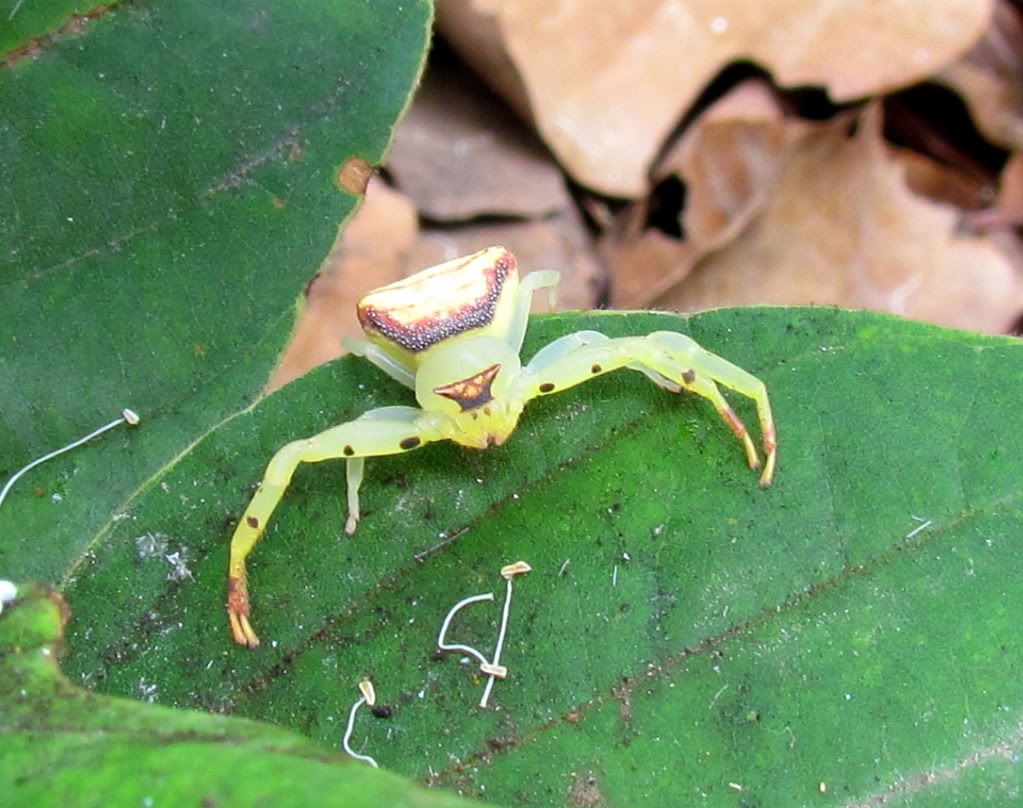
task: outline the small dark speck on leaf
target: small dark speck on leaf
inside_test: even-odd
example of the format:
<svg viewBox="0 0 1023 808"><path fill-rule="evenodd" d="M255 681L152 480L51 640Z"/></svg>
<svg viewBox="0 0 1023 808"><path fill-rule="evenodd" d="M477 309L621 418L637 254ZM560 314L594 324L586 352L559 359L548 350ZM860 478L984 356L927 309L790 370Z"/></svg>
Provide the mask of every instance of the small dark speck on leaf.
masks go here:
<svg viewBox="0 0 1023 808"><path fill-rule="evenodd" d="M393 711L391 707L386 705L377 705L372 708L372 713L376 718L387 719L391 718L393 714Z"/></svg>
<svg viewBox="0 0 1023 808"><path fill-rule="evenodd" d="M386 478L381 482L385 485L392 485L399 489L406 489L410 487L410 481L405 475L396 475L391 477Z"/></svg>
<svg viewBox="0 0 1023 808"><path fill-rule="evenodd" d="M603 803L603 799L598 787L598 783L595 777L579 775L568 792L568 803L575 808L595 808Z"/></svg>
<svg viewBox="0 0 1023 808"><path fill-rule="evenodd" d="M341 189L353 194L362 196L365 192L370 178L373 172L373 167L364 159L360 157L351 157L338 170L336 176L336 183Z"/></svg>

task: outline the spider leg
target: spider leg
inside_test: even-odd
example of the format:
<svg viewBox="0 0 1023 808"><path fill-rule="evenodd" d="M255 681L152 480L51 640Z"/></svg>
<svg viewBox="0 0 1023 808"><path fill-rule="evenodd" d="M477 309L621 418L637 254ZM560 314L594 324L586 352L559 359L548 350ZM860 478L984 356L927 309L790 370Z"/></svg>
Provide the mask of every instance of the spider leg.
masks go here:
<svg viewBox="0 0 1023 808"><path fill-rule="evenodd" d="M642 372L660 386L673 391L687 390L710 400L721 417L743 443L749 464L753 468L760 466L756 450L745 427L718 389L716 382L752 399L756 404L766 459L759 483L765 487L772 482L776 461L776 434L766 389L762 382L737 366L705 350L689 337L675 332L662 331L641 337L608 338L598 332L581 332L560 338L538 353L523 371L520 395L526 400L572 387L598 375L624 367Z"/></svg>
<svg viewBox="0 0 1023 808"><path fill-rule="evenodd" d="M342 346L352 354L365 358L389 376L410 389L415 389L415 367L408 361L365 339L349 336L342 339Z"/></svg>
<svg viewBox="0 0 1023 808"><path fill-rule="evenodd" d="M311 437L287 444L274 455L266 469L263 479L238 524L231 540L228 583L227 608L234 639L240 644L254 647L260 643L249 622L250 609L245 561L263 534L272 514L289 484L298 464L345 458L350 462L347 469L349 514L346 532L352 533L358 520L358 489L365 457L398 454L446 437L437 416L411 407L387 407L369 412L356 420L339 425Z"/></svg>
<svg viewBox="0 0 1023 808"><path fill-rule="evenodd" d="M550 306L554 306L556 295L556 287L561 275L555 270L544 270L531 273L522 278L518 289L515 307L508 333L507 342L517 351L521 350L522 343L527 329L533 294L538 289L546 287L550 288Z"/></svg>

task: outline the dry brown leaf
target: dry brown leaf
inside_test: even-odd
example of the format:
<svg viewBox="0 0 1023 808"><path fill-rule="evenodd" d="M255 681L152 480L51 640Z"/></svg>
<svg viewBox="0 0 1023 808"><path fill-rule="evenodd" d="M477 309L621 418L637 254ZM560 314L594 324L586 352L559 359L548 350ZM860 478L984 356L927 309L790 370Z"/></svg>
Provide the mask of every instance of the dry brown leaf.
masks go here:
<svg viewBox="0 0 1023 808"><path fill-rule="evenodd" d="M478 223L455 228L424 229L410 253L409 264L418 269L436 264L493 245L505 245L516 257L522 274L541 269L554 269L560 272L556 309L592 309L599 301L605 285L600 264L591 247L584 226L573 211L562 216L533 221ZM536 294L535 310L547 310L545 293Z"/></svg>
<svg viewBox="0 0 1023 808"><path fill-rule="evenodd" d="M1023 224L1023 155L1016 153L1011 156L1003 169L1000 179L997 204L997 208L1009 220L1017 224Z"/></svg>
<svg viewBox="0 0 1023 808"><path fill-rule="evenodd" d="M639 309L649 307L652 302L671 289L687 275L705 253L691 243L673 238L655 229L649 229L635 236L622 239L605 239L601 244L601 251L612 273L610 303L615 309Z"/></svg>
<svg viewBox="0 0 1023 808"><path fill-rule="evenodd" d="M812 125L798 118L786 118L770 87L763 81L748 81L738 85L698 117L656 167L654 176L657 181L674 174L685 183L686 195L681 220L684 242L652 229L638 234L631 225L622 234L608 238L604 245L614 272L611 301L616 307L633 308L645 306L680 281L703 256L736 238L767 202L767 198L791 149L812 129ZM639 207L633 219L646 220L645 205Z"/></svg>
<svg viewBox="0 0 1023 808"><path fill-rule="evenodd" d="M1023 36L1023 20L1018 10L1007 0L1000 0L990 27L977 45L962 59L944 69L934 78L961 94L978 127L990 141L1010 149L1023 149Z"/></svg>
<svg viewBox="0 0 1023 808"><path fill-rule="evenodd" d="M468 72L450 58L433 59L411 107L397 129L387 165L397 187L412 199L422 216L441 221L461 221L484 215L509 215L533 218L564 209L572 204L561 171L533 133Z"/></svg>
<svg viewBox="0 0 1023 808"><path fill-rule="evenodd" d="M684 134L655 170L658 178L674 173L684 181L688 190L682 222L686 238L704 249L710 249L730 240L741 231L763 205L788 151L809 130L809 124L796 118L786 118L769 85L761 81L748 81L739 85L707 110Z"/></svg>
<svg viewBox="0 0 1023 808"><path fill-rule="evenodd" d="M306 289L307 302L298 320L295 332L269 382L267 391L272 391L325 362L342 355L341 338L363 334L355 313L355 303L368 291L400 279L432 265L494 245L506 246L516 255L522 274L539 269L557 269L561 274L557 303L557 309L593 308L604 289L603 273L591 247L583 224L574 210L542 220L479 224L419 230L415 209L410 200L375 177L370 183L364 203L346 227L322 269ZM547 310L547 295L536 295L535 310Z"/></svg>
<svg viewBox="0 0 1023 808"><path fill-rule="evenodd" d="M835 0L826 4L797 0L606 0L597 6L584 0L438 0L438 24L447 38L523 114L531 115L539 132L570 173L581 183L612 196L637 197L646 190L646 174L660 145L709 81L726 65L741 58L760 62L784 85L824 84L836 101L848 100L911 84L952 62L973 45L987 27L994 0ZM525 95L509 80L503 54L510 60L524 85Z"/></svg>
<svg viewBox="0 0 1023 808"><path fill-rule="evenodd" d="M291 340L267 385L268 391L274 390L323 363L341 355L341 337L362 334L355 312L355 304L367 291L405 277L406 258L416 238L418 227L415 208L407 198L374 177L370 181L363 203L344 228L320 271L306 288L306 303L297 323Z"/></svg>
<svg viewBox="0 0 1023 808"><path fill-rule="evenodd" d="M1006 329L1023 308L1023 283L1010 263L988 239L958 233L959 211L916 196L906 185L903 168L880 138L880 110L874 106L862 117L858 133L849 139L842 127L833 126L811 134L791 157L780 176L776 190L762 214L736 241L704 259L681 284L660 299L659 304L686 311L727 305L816 303L875 309L951 326L996 332Z"/></svg>
<svg viewBox="0 0 1023 808"><path fill-rule="evenodd" d="M1023 154L1017 152L1011 156L1005 164L999 177L997 193L991 206L970 214L967 219L967 224L974 229L988 233L992 239L997 232L1023 227ZM1013 260L1018 260L1015 234L1011 232L1012 238L998 240L1000 245L1010 244L1011 249L1002 251Z"/></svg>
<svg viewBox="0 0 1023 808"><path fill-rule="evenodd" d="M952 167L910 149L893 149L899 163L904 167L907 186L916 194L937 202L942 202L969 211L978 211L992 203L996 196L996 189L993 183L978 172L963 171L956 167Z"/></svg>

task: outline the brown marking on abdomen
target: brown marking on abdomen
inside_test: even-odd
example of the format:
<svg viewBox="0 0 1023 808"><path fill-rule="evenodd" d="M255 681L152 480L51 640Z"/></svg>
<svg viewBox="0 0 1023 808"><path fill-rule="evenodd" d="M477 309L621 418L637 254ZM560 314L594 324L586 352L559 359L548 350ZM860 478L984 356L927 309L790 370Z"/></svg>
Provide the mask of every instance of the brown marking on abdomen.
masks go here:
<svg viewBox="0 0 1023 808"><path fill-rule="evenodd" d="M357 314L364 331L371 334L376 332L408 351L418 353L450 337L490 325L493 320L505 281L517 268L517 261L511 253L504 251L491 266L481 269L483 287L479 296L460 305L446 309L442 307L434 312L418 314L415 310L422 306L409 304L392 310L387 299L390 286L371 292L357 304ZM439 280L422 280L421 294L426 300L446 293L450 296L450 289L432 290L430 284L443 282ZM467 256L465 264L453 267L444 274L467 270L468 260L477 256ZM395 315L404 311L409 319L403 319Z"/></svg>

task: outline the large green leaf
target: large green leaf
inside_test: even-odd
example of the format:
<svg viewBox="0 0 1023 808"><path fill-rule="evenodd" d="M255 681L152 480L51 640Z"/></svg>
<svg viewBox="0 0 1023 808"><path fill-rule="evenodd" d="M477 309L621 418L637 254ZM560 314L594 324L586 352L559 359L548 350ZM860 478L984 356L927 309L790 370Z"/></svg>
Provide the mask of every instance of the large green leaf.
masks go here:
<svg viewBox="0 0 1023 808"><path fill-rule="evenodd" d="M0 568L20 577L60 578L111 525L110 518L141 484L219 421L247 406L257 396L290 331L296 296L327 254L340 221L353 210L358 197L337 187L337 170L351 158L379 161L422 65L432 12L428 0L398 4L348 0L131 3L102 5L26 0L0 30L0 307L4 328L0 349L0 476L116 417L125 406L139 411L146 425L130 436L121 431L40 468L16 488L0 512Z"/></svg>
<svg viewBox="0 0 1023 808"><path fill-rule="evenodd" d="M316 805L364 808L470 808L469 802L440 792L432 794L391 774L377 770L288 732L264 724L98 696L70 685L57 668L65 608L58 596L36 585L25 586L0 620L0 802L6 806L183 806Z"/></svg>
<svg viewBox="0 0 1023 808"><path fill-rule="evenodd" d="M965 334L874 315L811 308L716 311L688 319L654 314L556 315L533 322L526 354L563 332L594 327L615 335L667 328L683 331L765 379L775 408L781 445L776 484L760 490L734 438L705 401L671 395L626 371L530 405L510 443L483 453L444 444L370 463L362 493L366 513L354 538L344 536L343 466L333 463L301 467L252 561L254 623L265 643L254 651L232 645L223 608L228 538L268 458L284 442L353 417L372 406L409 402L409 394L362 361L349 358L322 368L217 429L142 490L75 573L69 665L78 681L101 690L266 719L330 743L335 740L356 680L369 673L392 713L366 729L380 764L413 777L433 779L504 805L609 805L974 804L982 793L1005 803L1023 787L1019 758L1023 745L1023 552L1023 431L1018 429L1023 353L1019 341ZM437 631L448 608L462 596L503 588L498 567L520 558L536 570L517 584L505 662L511 678L496 685L492 710L476 708L482 685L471 666L433 654ZM490 649L499 605L473 605L457 620L456 638ZM167 561L186 558L190 577ZM737 402L748 423L754 421L748 402Z"/></svg>

